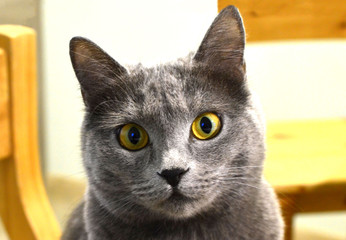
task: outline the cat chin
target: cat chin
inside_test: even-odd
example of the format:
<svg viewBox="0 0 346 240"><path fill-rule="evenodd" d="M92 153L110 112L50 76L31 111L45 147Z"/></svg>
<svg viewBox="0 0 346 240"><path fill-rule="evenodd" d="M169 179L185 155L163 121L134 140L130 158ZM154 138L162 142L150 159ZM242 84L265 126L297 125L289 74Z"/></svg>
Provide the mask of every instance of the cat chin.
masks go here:
<svg viewBox="0 0 346 240"><path fill-rule="evenodd" d="M208 199L196 199L187 197L180 195L173 194L169 197L155 206L153 210L169 218L174 220L185 219L193 217L209 209L213 200L212 197Z"/></svg>
<svg viewBox="0 0 346 240"><path fill-rule="evenodd" d="M184 219L189 218L194 216L199 212L200 208L198 203L196 202L186 202L182 203L172 202L165 202L155 209L157 211L161 214L171 219Z"/></svg>

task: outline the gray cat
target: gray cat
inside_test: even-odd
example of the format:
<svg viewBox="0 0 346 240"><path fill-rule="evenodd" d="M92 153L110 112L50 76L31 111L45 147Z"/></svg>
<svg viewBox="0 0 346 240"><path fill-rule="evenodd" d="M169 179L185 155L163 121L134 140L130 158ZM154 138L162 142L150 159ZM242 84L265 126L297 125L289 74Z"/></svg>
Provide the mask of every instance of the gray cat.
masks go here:
<svg viewBox="0 0 346 240"><path fill-rule="evenodd" d="M83 38L72 38L70 45L70 53L73 66L80 85L86 111L82 132L83 160L88 179L87 190L83 201L72 214L62 238L66 240L135 240L139 239L176 240L218 240L229 239L274 240L283 238L283 224L276 196L262 176L262 169L265 153L263 121L254 104L247 86L244 58L245 34L240 14L234 6L230 6L221 11L207 32L196 54L169 64L148 68L139 65L125 69L95 44Z"/></svg>

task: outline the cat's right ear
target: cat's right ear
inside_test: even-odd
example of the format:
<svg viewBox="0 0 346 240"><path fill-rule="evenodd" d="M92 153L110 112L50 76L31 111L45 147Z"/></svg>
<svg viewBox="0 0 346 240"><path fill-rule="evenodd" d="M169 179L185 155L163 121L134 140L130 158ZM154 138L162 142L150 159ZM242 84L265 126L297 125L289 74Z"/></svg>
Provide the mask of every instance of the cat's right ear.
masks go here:
<svg viewBox="0 0 346 240"><path fill-rule="evenodd" d="M118 83L128 76L127 70L94 43L87 39L80 37L76 37L70 40L70 56L75 73L79 81L84 102L88 110L92 110L99 104L107 100L112 96Z"/></svg>

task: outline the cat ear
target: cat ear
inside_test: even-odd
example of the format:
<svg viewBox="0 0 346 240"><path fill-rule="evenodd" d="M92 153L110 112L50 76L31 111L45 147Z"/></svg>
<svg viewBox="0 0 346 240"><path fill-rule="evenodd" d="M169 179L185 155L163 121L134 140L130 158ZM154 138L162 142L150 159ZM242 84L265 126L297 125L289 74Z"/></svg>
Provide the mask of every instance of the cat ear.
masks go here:
<svg viewBox="0 0 346 240"><path fill-rule="evenodd" d="M241 16L236 7L232 6L228 6L221 11L208 30L197 52L194 57L194 61L197 62L202 63L211 67L226 72L232 67L244 68L245 66L243 57L245 44L245 32Z"/></svg>
<svg viewBox="0 0 346 240"><path fill-rule="evenodd" d="M115 90L114 89L118 84L118 82L125 78L128 74L125 68L118 63L99 47L89 40L80 37L76 37L70 40L70 56L75 73L79 81L84 102L87 108L90 110L109 98Z"/></svg>

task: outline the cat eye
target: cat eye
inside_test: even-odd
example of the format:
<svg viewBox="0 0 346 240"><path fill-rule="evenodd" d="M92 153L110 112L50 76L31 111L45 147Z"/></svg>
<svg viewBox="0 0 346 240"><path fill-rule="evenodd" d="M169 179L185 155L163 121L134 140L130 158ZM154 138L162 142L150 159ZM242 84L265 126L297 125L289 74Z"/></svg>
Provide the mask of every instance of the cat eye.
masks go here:
<svg viewBox="0 0 346 240"><path fill-rule="evenodd" d="M192 132L193 134L197 139L204 140L210 139L216 136L219 132L221 128L221 123L220 118L214 113L208 112L200 115L193 121L192 126Z"/></svg>
<svg viewBox="0 0 346 240"><path fill-rule="evenodd" d="M119 132L119 142L121 146L129 150L133 150L134 151L139 150L143 148L147 145L148 141L148 135L144 129L140 126L136 124L132 123L131 124L127 124L122 127Z"/></svg>

